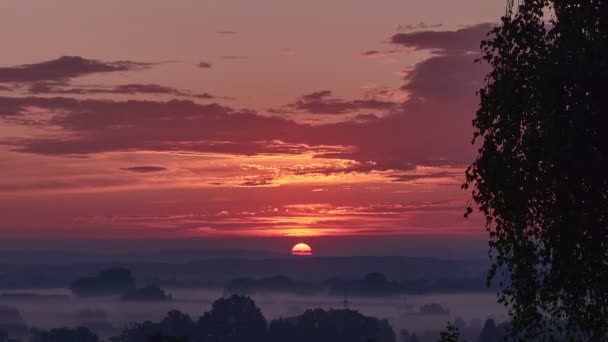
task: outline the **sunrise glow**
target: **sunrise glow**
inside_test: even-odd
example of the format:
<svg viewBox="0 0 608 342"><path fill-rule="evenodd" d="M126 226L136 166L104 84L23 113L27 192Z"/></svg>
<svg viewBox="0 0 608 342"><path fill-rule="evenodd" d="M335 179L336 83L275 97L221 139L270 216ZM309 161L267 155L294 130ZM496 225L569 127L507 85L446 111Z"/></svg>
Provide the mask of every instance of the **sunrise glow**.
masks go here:
<svg viewBox="0 0 608 342"><path fill-rule="evenodd" d="M476 110L476 93L486 71L472 60L497 13L489 7L474 20L456 3L442 2L445 12L455 15L451 22L421 23L419 18L434 18L437 4L397 2L380 6L372 2L304 2L295 11L269 2L254 5L262 16L240 16L238 10L252 5L240 0L233 4L200 1L185 5L171 3L147 8L147 21L135 25L132 20L114 20L110 30L105 21L94 22L84 31L78 18L116 18L115 7L100 1L93 12L86 3L74 2L67 10L57 3L38 13L30 6L16 5L2 23L11 30L0 30L7 53L0 62L0 164L2 171L0 186L1 236L6 239L211 239L326 238L394 236L404 239L409 236L449 237L485 234L482 217L462 218L469 197L460 188L466 167L474 158L475 146L471 145L471 122ZM34 42L49 33L46 20L51 17L68 31L31 50L21 48L24 42ZM139 5L124 3L120 18L136 18L142 13ZM368 18L364 30L356 34L336 27L361 27L361 14ZM169 32L148 24L166 21ZM315 17L314 30L302 18ZM56 8L52 17L44 11Z"/></svg>

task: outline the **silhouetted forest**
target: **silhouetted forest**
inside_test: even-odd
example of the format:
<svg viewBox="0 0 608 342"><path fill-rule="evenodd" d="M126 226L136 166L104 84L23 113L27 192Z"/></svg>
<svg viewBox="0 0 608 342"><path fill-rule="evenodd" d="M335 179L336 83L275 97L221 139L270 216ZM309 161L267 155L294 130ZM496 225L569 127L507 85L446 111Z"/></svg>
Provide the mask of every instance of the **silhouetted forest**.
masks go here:
<svg viewBox="0 0 608 342"><path fill-rule="evenodd" d="M212 305L212 309L196 318L177 310L170 311L159 321L131 322L117 335L105 340L99 337L98 331L108 328L103 323L107 318L104 312L99 310L87 310L79 313L80 317L77 328L60 327L47 330L29 329L17 309L0 306L0 342L102 342L245 342L368 342L419 342L436 341L439 335L438 331L414 331L402 330L397 335L387 320L364 315L355 310L345 309L310 309L297 316L280 318L268 321L254 301L248 297L235 295L218 299ZM506 324L497 325L492 319L487 319L482 328L473 322L468 325L461 319L456 319L455 324L462 335L471 341L486 342L497 342L505 336Z"/></svg>
<svg viewBox="0 0 608 342"><path fill-rule="evenodd" d="M405 293L470 292L486 291L485 275L488 265L487 260L455 260L409 257L384 257L363 256L359 257L318 257L299 259L280 257L257 259L249 259L240 257L226 258L215 258L176 263L135 261L74 263L68 259L52 263L45 263L41 259L31 263L9 263L0 258L0 289L71 287L77 295L86 296L107 293L122 294L136 286L153 285L165 288L222 288L233 279L244 279L252 291L262 291L269 286L291 293L305 293L323 288L347 286L360 287L354 283L369 273L378 272L384 274L389 281L398 282ZM271 279L271 275L285 276L290 279ZM131 275L116 269L129 269ZM336 289L340 296L342 290ZM94 288L99 285L104 288Z"/></svg>

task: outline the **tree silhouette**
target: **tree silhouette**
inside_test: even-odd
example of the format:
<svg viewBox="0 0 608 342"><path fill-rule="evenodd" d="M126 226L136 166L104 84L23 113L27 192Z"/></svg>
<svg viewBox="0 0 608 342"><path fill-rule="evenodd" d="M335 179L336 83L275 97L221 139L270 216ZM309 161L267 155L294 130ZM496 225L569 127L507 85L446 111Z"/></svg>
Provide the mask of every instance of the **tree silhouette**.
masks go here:
<svg viewBox="0 0 608 342"><path fill-rule="evenodd" d="M200 318L199 323L203 332L203 339L207 342L255 342L265 340L267 328L267 322L260 310L253 301L248 297L234 295L228 298L222 298L215 301L212 305L212 309Z"/></svg>
<svg viewBox="0 0 608 342"><path fill-rule="evenodd" d="M472 197L486 218L493 262L487 281L497 280L501 288L499 301L508 307L511 318L512 335L528 340L543 341L559 336L564 339L608 340L608 330L608 215L608 102L605 94L608 84L608 0L526 0L503 16L500 26L492 31L488 40L482 43L483 59L493 67L486 80L486 86L479 91L481 103L473 124L475 128L474 139L480 142L479 155L466 172L467 180L463 187L472 187Z"/></svg>
<svg viewBox="0 0 608 342"><path fill-rule="evenodd" d="M185 341L197 342L201 340L202 333L200 327L194 322L190 316L177 310L173 310L168 312L166 316L158 323L147 321L140 323L132 323L124 329L120 335L115 337L111 338L111 342L139 342L162 341L172 342Z"/></svg>
<svg viewBox="0 0 608 342"><path fill-rule="evenodd" d="M309 310L299 316L288 319L273 320L270 325L268 342L281 342L285 341L296 342L306 342L310 341L323 342L363 342L368 340L372 340L378 342L396 342L394 330L386 320L382 320L372 317L365 316L358 312L353 310L331 310L315 309Z"/></svg>
<svg viewBox="0 0 608 342"><path fill-rule="evenodd" d="M160 322L160 326L164 334L175 337L187 336L191 336L195 335L196 323L191 319L189 315L181 312L177 310L173 310L168 312L166 317Z"/></svg>
<svg viewBox="0 0 608 342"><path fill-rule="evenodd" d="M122 331L120 335L110 338L110 342L148 342L150 336L153 336L157 333L162 330L160 324L149 321L145 321L140 323L131 323Z"/></svg>
<svg viewBox="0 0 608 342"><path fill-rule="evenodd" d="M0 342L4 342L8 337L8 335L5 331L1 330L0 331Z"/></svg>
<svg viewBox="0 0 608 342"><path fill-rule="evenodd" d="M440 332L440 337L438 341L439 342L457 342L464 341L460 339L460 333L458 328L453 325L449 323L448 324L446 330Z"/></svg>

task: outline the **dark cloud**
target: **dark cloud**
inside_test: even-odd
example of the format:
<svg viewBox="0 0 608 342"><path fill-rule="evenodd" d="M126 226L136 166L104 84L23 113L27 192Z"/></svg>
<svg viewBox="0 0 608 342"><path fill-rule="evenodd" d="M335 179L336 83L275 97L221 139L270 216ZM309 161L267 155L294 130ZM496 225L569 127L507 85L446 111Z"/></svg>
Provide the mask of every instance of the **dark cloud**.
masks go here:
<svg viewBox="0 0 608 342"><path fill-rule="evenodd" d="M42 108L53 115L45 124L60 127L65 131L77 134L77 138L40 139L23 142L22 151L45 154L76 154L118 150L129 150L146 149L170 151L174 150L220 152L240 154L273 153L301 153L307 149L305 145L274 142L283 139L298 125L288 120L261 116L251 112L238 111L216 104L201 105L190 101L171 100L166 102L146 101L83 100L59 97L53 98L27 97L20 98L0 97L0 117L12 120L21 120L28 116L28 108Z"/></svg>
<svg viewBox="0 0 608 342"><path fill-rule="evenodd" d="M158 84L131 84L119 85L112 87L90 86L83 86L73 87L64 82L50 82L35 82L30 85L29 90L30 94L48 94L75 95L98 94L111 94L130 95L139 94L170 95L206 99L210 99L214 97L207 93L197 94Z"/></svg>
<svg viewBox="0 0 608 342"><path fill-rule="evenodd" d="M106 62L75 56L64 56L57 59L49 61L31 64L0 68L0 82L7 83L44 81L59 81L90 74L138 70L147 68L153 64L129 61L120 61Z"/></svg>
<svg viewBox="0 0 608 342"><path fill-rule="evenodd" d="M248 177L245 181L240 184L242 186L266 186L271 185L274 178L271 176L255 176L253 177Z"/></svg>
<svg viewBox="0 0 608 342"><path fill-rule="evenodd" d="M361 52L361 57L368 58L378 58L385 57L391 55L397 54L402 52L401 50L393 49L389 50L385 50L383 51L377 50L369 50L362 53Z"/></svg>
<svg viewBox="0 0 608 342"><path fill-rule="evenodd" d="M332 95L332 92L328 90L323 90L301 96L301 100L302 99L306 101L319 101Z"/></svg>
<svg viewBox="0 0 608 342"><path fill-rule="evenodd" d="M388 103L376 100L341 100L333 97L330 91L325 90L303 96L291 107L302 111L367 114L372 107L386 110L382 117L331 123L305 124L283 117L263 115L249 111L238 110L217 104L199 104L188 100L156 101L120 101L30 97L0 97L0 118L13 122L50 127L62 134L55 135L0 142L18 151L48 155L87 154L102 152L147 150L198 153L225 153L242 155L311 153L320 158L348 159L354 162L339 167L323 166L300 171L296 169L287 171L294 173L368 172L374 170L411 170L414 165L443 165L460 166L469 164L476 148L470 144L472 133L471 124L478 102L475 92L481 86L486 67L474 62L476 56L465 52L472 44L464 39L462 48L452 47L415 65L405 79L404 89L409 95L403 103ZM435 42L447 40L434 37L434 43L418 44L432 48L443 48ZM47 113L43 122L34 120L41 110ZM442 32L453 40L455 32L470 32L463 30ZM478 29L478 40L484 39L485 29Z"/></svg>
<svg viewBox="0 0 608 342"><path fill-rule="evenodd" d="M352 173L366 173L372 171L403 170L415 170L416 164L406 160L383 160L381 161L369 161L345 163L340 165L320 165L300 166L290 167L280 170L284 173L292 175L320 174L321 175L343 174Z"/></svg>
<svg viewBox="0 0 608 342"><path fill-rule="evenodd" d="M373 114L360 114L354 117L355 120L364 121L369 121L379 119L379 117Z"/></svg>
<svg viewBox="0 0 608 342"><path fill-rule="evenodd" d="M313 114L345 114L357 112L361 110L379 110L384 111L394 109L397 104L393 102L370 99L344 100L332 97L332 92L328 90L324 90L301 96L297 101L286 106L287 110L295 110L307 112ZM280 111L276 109L273 111Z"/></svg>
<svg viewBox="0 0 608 342"><path fill-rule="evenodd" d="M485 38L487 34L495 25L487 23L483 23L453 31L419 31L404 33L400 33L393 35L390 39L391 43L420 50L434 50L440 53L457 52L461 53L466 52L479 52L481 40Z"/></svg>
<svg viewBox="0 0 608 342"><path fill-rule="evenodd" d="M360 54L363 56L373 56L378 54L381 52L378 50L370 50L366 51Z"/></svg>
<svg viewBox="0 0 608 342"><path fill-rule="evenodd" d="M416 24L399 25L397 28L397 31L408 30L421 30L433 28L438 28L443 26L444 25L440 23L436 24L428 24L424 22L420 22Z"/></svg>
<svg viewBox="0 0 608 342"><path fill-rule="evenodd" d="M140 173L146 173L163 172L168 170L167 168L158 166L134 166L136 167L121 168L121 170L126 171Z"/></svg>
<svg viewBox="0 0 608 342"><path fill-rule="evenodd" d="M204 62L204 61L199 63L198 62L197 67L202 68L211 68L212 66L212 64L208 62Z"/></svg>

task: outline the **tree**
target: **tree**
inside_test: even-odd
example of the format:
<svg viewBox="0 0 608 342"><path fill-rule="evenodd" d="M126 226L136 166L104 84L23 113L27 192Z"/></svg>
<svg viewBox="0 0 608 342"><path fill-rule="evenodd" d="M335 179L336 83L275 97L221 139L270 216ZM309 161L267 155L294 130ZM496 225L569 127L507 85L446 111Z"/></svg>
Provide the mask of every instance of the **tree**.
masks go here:
<svg viewBox="0 0 608 342"><path fill-rule="evenodd" d="M378 342L396 342L395 333L390 325L386 320L382 320L372 317L365 316L358 312L353 310L331 310L315 309L313 310L308 310L299 316L288 319L273 320L270 325L269 332L269 341L274 342L290 341L291 342L306 342L310 341L323 342L347 342L372 340Z"/></svg>
<svg viewBox="0 0 608 342"><path fill-rule="evenodd" d="M203 337L204 341L212 342L216 341L220 342L255 342L265 340L267 329L267 323L261 311L249 297L234 295L228 298L222 298L215 301L212 305L212 309L204 314L199 320L199 324L204 332Z"/></svg>
<svg viewBox="0 0 608 342"><path fill-rule="evenodd" d="M1 330L0 331L0 342L4 342L8 337L8 335L5 331Z"/></svg>
<svg viewBox="0 0 608 342"><path fill-rule="evenodd" d="M199 342L201 333L198 330L199 328L196 323L192 320L190 316L177 310L172 310L167 313L166 317L162 319L158 324L150 321L145 321L141 323L132 323L125 328L120 335L109 339L113 342L147 342L160 341L175 342L184 341Z"/></svg>
<svg viewBox="0 0 608 342"><path fill-rule="evenodd" d="M120 335L110 338L110 342L149 342L149 337L162 330L160 324L149 321L145 321L141 323L131 323L122 331Z"/></svg>
<svg viewBox="0 0 608 342"><path fill-rule="evenodd" d="M448 324L446 330L440 332L440 337L438 341L439 342L458 342L462 341L460 338L460 333L458 328L453 325L449 323Z"/></svg>
<svg viewBox="0 0 608 342"><path fill-rule="evenodd" d="M528 340L542 341L557 337L567 340L608 340L608 330L608 241L608 102L605 93L608 83L608 0L525 0L515 9L509 8L501 23L482 44L483 60L491 66L484 88L479 91L480 105L473 123L475 129L474 140L480 143L479 154L466 173L465 189L471 187L473 199L485 217L493 263L488 276L488 282L496 281L500 284L499 301L508 307L511 320L511 335ZM474 211L467 207L467 215Z"/></svg>
<svg viewBox="0 0 608 342"><path fill-rule="evenodd" d="M176 337L181 337L183 336L192 337L195 335L196 323L191 319L189 315L181 312L177 310L171 310L164 319L159 323L163 333L169 336Z"/></svg>

